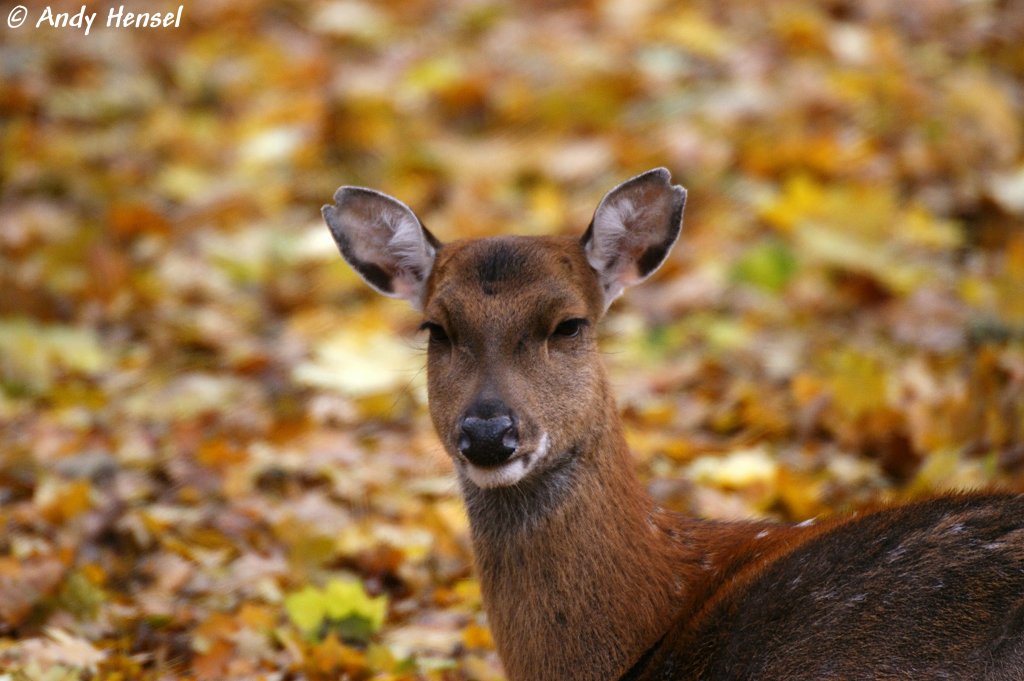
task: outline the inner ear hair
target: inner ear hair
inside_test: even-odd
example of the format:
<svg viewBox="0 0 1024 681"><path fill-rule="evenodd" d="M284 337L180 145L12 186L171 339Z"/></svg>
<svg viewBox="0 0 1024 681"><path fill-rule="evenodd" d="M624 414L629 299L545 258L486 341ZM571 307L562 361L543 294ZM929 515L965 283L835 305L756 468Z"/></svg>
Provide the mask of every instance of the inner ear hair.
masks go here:
<svg viewBox="0 0 1024 681"><path fill-rule="evenodd" d="M386 295L405 299L417 308L421 306L424 287L441 244L422 224L418 217L402 202L386 194L368 188L344 186L336 191L333 204L322 207L323 216L343 257L370 286Z"/></svg>
<svg viewBox="0 0 1024 681"><path fill-rule="evenodd" d="M608 192L599 204L592 221L582 239L588 260L600 277L606 300L606 306L628 286L635 285L649 276L663 263L680 234L687 190L678 185L672 185L670 173L665 168L657 168L630 179Z"/></svg>

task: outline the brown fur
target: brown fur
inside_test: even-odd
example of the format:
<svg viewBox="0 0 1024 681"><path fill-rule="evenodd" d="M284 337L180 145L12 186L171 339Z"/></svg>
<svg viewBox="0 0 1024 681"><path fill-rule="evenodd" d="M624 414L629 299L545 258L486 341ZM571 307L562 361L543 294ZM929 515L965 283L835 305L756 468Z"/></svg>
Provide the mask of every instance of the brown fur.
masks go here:
<svg viewBox="0 0 1024 681"><path fill-rule="evenodd" d="M511 681L726 679L973 679L1024 680L1024 496L953 496L810 525L787 526L752 522L730 523L697 520L658 510L637 480L596 343L595 328L611 298L658 267L678 233L686 191L670 185L667 171L651 171L619 186L606 196L583 240L559 237L506 237L442 244L423 230L423 243L410 242L409 226L420 223L400 202L366 190L342 187L324 214L346 258L379 290L421 306L432 336L428 352L428 391L433 425L455 464L466 503L485 604L499 652ZM516 452L535 456L535 466L513 484L478 486L459 444L465 415L482 401L498 404L515 418ZM561 323L583 318L578 333L558 333Z"/></svg>
<svg viewBox="0 0 1024 681"><path fill-rule="evenodd" d="M638 651L653 643L668 627L681 594L675 569L684 548L677 542L666 541L665 516L655 512L635 478L592 331L604 309L596 283L577 240L565 238L503 238L451 244L443 249L427 288L425 317L443 324L461 350L432 342L428 362L430 409L440 438L454 452L459 416L482 391L500 396L520 417L524 445L533 447L544 429L552 442L547 470L511 489L479 490L465 483L475 551L489 617L501 655L511 679L605 679L626 669ZM497 249L507 249L529 263L518 275L492 284L498 289L485 296L478 266ZM566 317L584 317L591 323L580 338L549 343L550 330Z"/></svg>

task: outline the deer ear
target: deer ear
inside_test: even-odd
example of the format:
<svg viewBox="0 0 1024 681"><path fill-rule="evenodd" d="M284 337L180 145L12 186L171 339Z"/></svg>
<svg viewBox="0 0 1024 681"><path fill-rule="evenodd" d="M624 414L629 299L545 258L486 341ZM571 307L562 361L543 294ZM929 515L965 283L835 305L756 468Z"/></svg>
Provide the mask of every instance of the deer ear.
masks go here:
<svg viewBox="0 0 1024 681"><path fill-rule="evenodd" d="M581 240L589 263L598 274L603 289L605 308L627 287L641 282L655 271L664 261L680 233L687 192L682 186L672 185L669 171L663 167L648 171L621 184L610 191L599 204L590 225Z"/></svg>
<svg viewBox="0 0 1024 681"><path fill-rule="evenodd" d="M403 203L385 194L370 189L346 186L338 189L334 196L334 205L323 205L322 214L344 258L371 287L388 296L405 299L418 309L422 306L425 283L432 268L436 253L441 244L421 223L414 213Z"/></svg>

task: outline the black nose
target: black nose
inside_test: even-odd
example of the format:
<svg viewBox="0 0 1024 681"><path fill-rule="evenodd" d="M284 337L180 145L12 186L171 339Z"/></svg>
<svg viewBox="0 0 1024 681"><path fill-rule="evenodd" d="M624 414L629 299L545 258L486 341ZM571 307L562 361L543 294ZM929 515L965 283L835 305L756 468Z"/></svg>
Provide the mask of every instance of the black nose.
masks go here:
<svg viewBox="0 0 1024 681"><path fill-rule="evenodd" d="M518 436L515 420L506 409L501 409L496 415L493 409L484 411L471 410L463 419L460 425L461 431L459 442L459 450L471 463L483 467L497 466L507 461L515 451L518 444Z"/></svg>

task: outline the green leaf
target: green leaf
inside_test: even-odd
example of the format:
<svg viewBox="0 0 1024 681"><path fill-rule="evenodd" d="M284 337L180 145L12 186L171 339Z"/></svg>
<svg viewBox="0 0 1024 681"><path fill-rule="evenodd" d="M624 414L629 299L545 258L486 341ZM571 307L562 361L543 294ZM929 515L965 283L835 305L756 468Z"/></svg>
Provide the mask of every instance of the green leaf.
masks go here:
<svg viewBox="0 0 1024 681"><path fill-rule="evenodd" d="M753 246L747 250L735 265L733 271L733 280L750 284L773 293L782 291L797 271L798 264L794 254L786 244L777 240L768 240Z"/></svg>
<svg viewBox="0 0 1024 681"><path fill-rule="evenodd" d="M109 596L103 589L95 585L81 572L74 572L67 577L58 596L58 603L61 609L71 613L75 616L82 619L95 617L100 607L108 600Z"/></svg>

